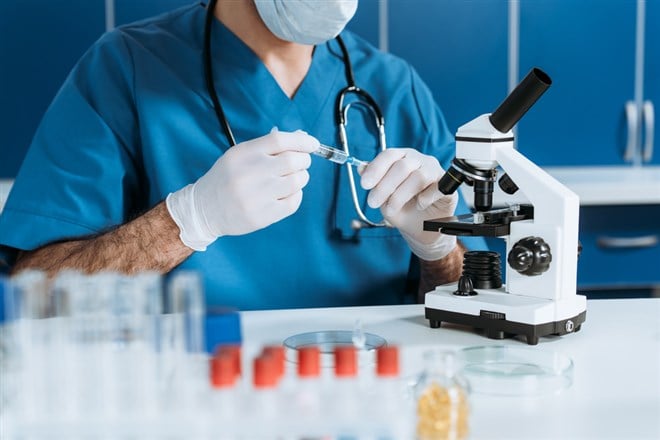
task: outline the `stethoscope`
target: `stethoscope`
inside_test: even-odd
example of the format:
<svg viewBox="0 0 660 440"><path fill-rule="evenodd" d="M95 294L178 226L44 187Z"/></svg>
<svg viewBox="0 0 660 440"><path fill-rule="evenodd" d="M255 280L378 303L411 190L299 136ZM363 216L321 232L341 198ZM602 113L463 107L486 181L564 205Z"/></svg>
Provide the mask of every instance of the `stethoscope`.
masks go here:
<svg viewBox="0 0 660 440"><path fill-rule="evenodd" d="M344 63L347 86L340 91L336 99L335 119L339 130L341 146L345 153L350 156L350 152L346 128L348 119L347 115L349 110L352 106L365 108L374 117L378 133L379 151L384 151L387 147L385 133L384 118L380 108L370 94L355 85L354 75L348 51L341 37L337 35L336 40L341 50ZM224 132L230 147L236 145L236 141L221 104L219 100L215 86L211 56L211 32L217 0L210 0L207 8L204 31L203 56L206 89L211 98L217 119ZM351 222L351 228L355 231L365 228L384 227L391 226L385 220L377 221L370 220L363 211L359 201L353 168L350 164L345 164L348 174L350 189L353 205L358 217ZM358 99L344 105L345 98L350 95L355 95Z"/></svg>

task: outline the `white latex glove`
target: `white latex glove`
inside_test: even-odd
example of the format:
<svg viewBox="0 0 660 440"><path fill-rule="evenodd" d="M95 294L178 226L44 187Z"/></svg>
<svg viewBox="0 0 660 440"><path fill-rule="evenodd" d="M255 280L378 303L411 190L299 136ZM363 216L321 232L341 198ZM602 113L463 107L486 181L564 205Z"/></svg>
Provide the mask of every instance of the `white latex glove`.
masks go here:
<svg viewBox="0 0 660 440"><path fill-rule="evenodd" d="M434 157L425 155L414 149L404 148L390 148L381 153L361 171L361 184L363 188L370 191L367 200L370 207L380 209L383 216L392 226L397 227L415 254L424 260L431 261L439 260L451 252L456 245L456 237L423 230L423 220L453 216L458 198L456 193L449 196L443 194L437 189L437 184L444 172L439 163Z"/></svg>
<svg viewBox="0 0 660 440"><path fill-rule="evenodd" d="M202 251L221 235L242 235L264 228L293 214L300 206L303 194L302 190L309 181L308 169L311 163L310 153L319 148L319 141L302 131L291 132L280 132L275 129L265 136L238 144L232 147L217 160L210 170L194 183L168 195L166 202L169 213L181 231L180 238L185 245L197 251Z"/></svg>

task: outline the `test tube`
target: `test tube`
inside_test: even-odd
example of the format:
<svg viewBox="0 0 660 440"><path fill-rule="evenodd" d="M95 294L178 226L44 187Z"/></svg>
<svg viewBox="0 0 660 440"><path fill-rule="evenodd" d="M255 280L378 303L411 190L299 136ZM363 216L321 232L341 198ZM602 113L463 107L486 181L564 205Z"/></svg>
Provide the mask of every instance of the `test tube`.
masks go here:
<svg viewBox="0 0 660 440"><path fill-rule="evenodd" d="M61 383L63 400L61 404L66 418L83 419L91 416L99 417L112 412L119 406L117 402L117 379L116 375L117 364L113 356L114 348L114 335L112 331L112 311L111 296L116 286L118 274L107 273L88 275L75 271L63 271L55 278L53 290L57 312L60 322L61 341L58 345L62 376L53 379Z"/></svg>
<svg viewBox="0 0 660 440"><path fill-rule="evenodd" d="M168 305L172 313L177 314L182 314L184 317L184 332L181 336L186 351L193 353L199 353L204 352L203 324L205 309L200 276L196 272L188 271L182 271L175 274L170 281L168 292Z"/></svg>
<svg viewBox="0 0 660 440"><path fill-rule="evenodd" d="M163 290L162 277L159 273L152 271L139 273L133 277L135 289L141 292L145 312L147 316L145 324L145 340L146 344L142 361L142 375L139 379L143 385L141 391L144 397L144 409L146 414L150 416L155 415L158 410L159 398L158 394L159 378L158 371L159 367L158 362L158 329L159 319L163 310Z"/></svg>
<svg viewBox="0 0 660 440"><path fill-rule="evenodd" d="M196 272L188 271L179 271L173 275L169 282L166 294L166 309L167 313L163 315L161 328L162 348L162 371L165 387L168 391L166 395L168 409L186 413L195 414L195 408L201 401L200 393L208 389L206 378L208 377L208 357L204 348L204 336L203 329L205 309L201 278Z"/></svg>
<svg viewBox="0 0 660 440"><path fill-rule="evenodd" d="M46 318L52 316L53 312L48 294L47 278L45 273L37 270L26 270L13 277L11 281L13 285L12 296L9 300L9 304L8 311L10 315L10 319L35 319Z"/></svg>
<svg viewBox="0 0 660 440"><path fill-rule="evenodd" d="M122 413L131 414L153 415L157 408L157 381L156 322L162 308L160 275L155 272L144 272L132 276L120 275L116 278L115 287L110 297L111 311L111 331L113 335L112 348L112 360L115 364L115 375L119 399L118 408Z"/></svg>
<svg viewBox="0 0 660 440"><path fill-rule="evenodd" d="M52 411L56 400L53 387L47 376L52 357L53 321L53 310L48 291L48 281L45 273L29 269L13 277L7 293L6 310L7 326L6 330L8 362L15 380L7 382L16 384L16 388L10 392L10 406L15 410L17 415L29 419L36 419Z"/></svg>
<svg viewBox="0 0 660 440"><path fill-rule="evenodd" d="M7 313L7 304L11 289L11 284L8 277L0 276L0 319L5 325L0 324L0 405L4 402L9 403L17 391L16 389L11 389L9 384L16 383L12 376L11 354L10 345L10 332L8 329L9 325Z"/></svg>

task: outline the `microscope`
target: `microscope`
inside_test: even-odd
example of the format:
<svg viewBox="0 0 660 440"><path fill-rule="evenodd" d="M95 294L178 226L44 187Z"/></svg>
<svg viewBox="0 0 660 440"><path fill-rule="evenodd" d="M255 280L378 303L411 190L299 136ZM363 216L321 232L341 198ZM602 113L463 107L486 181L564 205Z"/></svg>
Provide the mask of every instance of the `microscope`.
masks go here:
<svg viewBox="0 0 660 440"><path fill-rule="evenodd" d="M463 182L473 187L475 213L424 221L424 230L459 236L503 237L506 243L506 284L502 283L500 254L492 251L465 252L462 275L457 283L439 286L425 295L425 316L433 329L445 322L470 326L484 331L486 336L493 339L501 339L507 336L525 336L528 345L536 345L542 336L568 334L579 330L586 317L586 297L576 294L578 245L579 199L576 195L515 149L512 128L551 85L550 76L534 67L492 114L484 114L460 127L456 134L456 155L450 167L437 185L443 194L453 194ZM511 194L521 190L529 201L530 205L513 205L499 209L492 209L493 191L496 179L503 192ZM498 181L498 166L504 171Z"/></svg>

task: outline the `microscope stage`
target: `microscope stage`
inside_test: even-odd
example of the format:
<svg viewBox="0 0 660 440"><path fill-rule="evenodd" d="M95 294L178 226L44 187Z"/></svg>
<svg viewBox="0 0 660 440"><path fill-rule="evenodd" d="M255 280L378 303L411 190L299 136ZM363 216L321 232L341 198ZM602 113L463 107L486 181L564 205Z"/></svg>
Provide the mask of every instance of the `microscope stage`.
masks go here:
<svg viewBox="0 0 660 440"><path fill-rule="evenodd" d="M506 293L504 289L477 289L478 294L473 296L461 296L452 294L456 289L456 283L439 287L425 295L425 314L432 328L438 328L442 322L448 322L466 325L485 330L488 338L501 339L506 336L525 335L530 345L536 345L539 337L553 334L561 335L578 331L586 316L586 298L581 295L569 295L569 299L556 301L545 299Z"/></svg>

